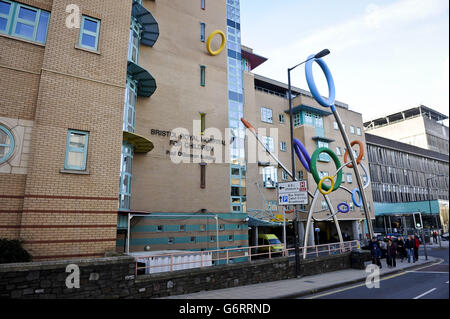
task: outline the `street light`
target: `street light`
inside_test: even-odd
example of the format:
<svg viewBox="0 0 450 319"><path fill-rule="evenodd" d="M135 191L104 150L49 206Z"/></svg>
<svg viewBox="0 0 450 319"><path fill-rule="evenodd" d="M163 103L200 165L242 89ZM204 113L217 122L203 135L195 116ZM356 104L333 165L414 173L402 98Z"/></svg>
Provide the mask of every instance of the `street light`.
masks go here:
<svg viewBox="0 0 450 319"><path fill-rule="evenodd" d="M296 181L295 154L293 139L293 115L292 102L291 81L290 72L300 65L305 63L310 60L316 58L321 58L329 54L331 52L327 49L324 49L313 56L291 68L287 68L288 74L288 90L289 106L290 128L291 157L292 173L292 177L293 181ZM296 218L294 225L295 241L295 253L296 269L296 273L297 277L301 277L300 268L299 240L299 224L300 222L297 210L296 210L294 204L294 211ZM304 231L309 231L308 229Z"/></svg>
<svg viewBox="0 0 450 319"><path fill-rule="evenodd" d="M428 182L428 181L433 179L436 177L444 177L447 175L438 174L440 175L435 175L428 178L426 180L428 190L428 194L429 210L431 216L432 216L431 201L431 197L430 188ZM436 226L436 227L438 230L438 239L440 247L441 248L442 248L440 236L440 230L438 221L437 216L435 216Z"/></svg>

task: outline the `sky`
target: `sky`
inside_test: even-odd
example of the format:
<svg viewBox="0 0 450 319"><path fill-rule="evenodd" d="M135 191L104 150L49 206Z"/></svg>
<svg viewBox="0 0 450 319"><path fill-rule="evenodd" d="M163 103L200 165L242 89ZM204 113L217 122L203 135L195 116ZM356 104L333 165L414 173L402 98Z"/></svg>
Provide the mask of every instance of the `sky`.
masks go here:
<svg viewBox="0 0 450 319"><path fill-rule="evenodd" d="M305 60L310 55L326 48L332 52L324 58L332 73L336 89L336 100L347 103L350 109L362 113L365 121L423 104L444 114L449 115L449 0L246 0L241 0L241 32L242 44L252 48L256 54L265 56L268 60L252 72L283 82L287 84L287 68ZM304 65L291 72L292 85L309 90L305 77ZM313 69L315 81L322 95L327 96L328 90L325 78L318 64L314 63Z"/></svg>

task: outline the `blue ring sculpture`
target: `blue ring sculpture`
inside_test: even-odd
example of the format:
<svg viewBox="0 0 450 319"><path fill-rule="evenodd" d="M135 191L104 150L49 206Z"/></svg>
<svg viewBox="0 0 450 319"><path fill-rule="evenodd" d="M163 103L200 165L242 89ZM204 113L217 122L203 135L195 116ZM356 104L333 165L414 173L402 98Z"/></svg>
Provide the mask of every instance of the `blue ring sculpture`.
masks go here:
<svg viewBox="0 0 450 319"><path fill-rule="evenodd" d="M350 207L349 206L346 202L342 202L338 204L337 207L338 212L342 213L346 213L349 212ZM343 210L342 211L341 206L345 206L345 210Z"/></svg>
<svg viewBox="0 0 450 319"><path fill-rule="evenodd" d="M352 199L353 203L358 207L361 207L362 206L362 202L361 193L359 189L357 188L355 188L352 192ZM357 193L359 197L359 201L357 203L356 199L356 195Z"/></svg>
<svg viewBox="0 0 450 319"><path fill-rule="evenodd" d="M310 164L311 160L310 156L308 152L302 143L298 139L294 138L293 140L293 144L295 152L300 161L307 171L310 172Z"/></svg>
<svg viewBox="0 0 450 319"><path fill-rule="evenodd" d="M333 78L331 72L328 67L326 63L321 59L315 59L313 54L308 57L310 60L306 62L305 71L306 75L306 79L311 92L316 101L321 105L325 107L329 107L334 108L335 100L335 87ZM328 100L325 100L320 94L315 83L312 70L312 66L314 61L318 63L325 75L328 85L328 89L329 93L328 96Z"/></svg>

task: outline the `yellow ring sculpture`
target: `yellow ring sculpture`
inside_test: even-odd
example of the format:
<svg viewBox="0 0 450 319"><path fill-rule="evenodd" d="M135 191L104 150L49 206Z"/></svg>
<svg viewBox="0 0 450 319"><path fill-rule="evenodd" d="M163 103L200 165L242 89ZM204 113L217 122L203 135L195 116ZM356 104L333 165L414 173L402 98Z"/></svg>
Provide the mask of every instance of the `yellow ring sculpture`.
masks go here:
<svg viewBox="0 0 450 319"><path fill-rule="evenodd" d="M335 182L334 178L333 178L329 176L325 176L319 181L318 186L319 191L324 195L327 195L331 193L334 187ZM322 188L322 185L325 180L329 180L331 181L331 185L328 191L324 191Z"/></svg>
<svg viewBox="0 0 450 319"><path fill-rule="evenodd" d="M214 30L210 35L207 40L206 46L209 53L210 54L214 56L215 56L221 53L221 52L224 48L226 43L226 39L225 34L223 31L219 30ZM218 50L213 51L211 48L211 42L215 35L216 35L218 34L221 36L222 40L221 44Z"/></svg>

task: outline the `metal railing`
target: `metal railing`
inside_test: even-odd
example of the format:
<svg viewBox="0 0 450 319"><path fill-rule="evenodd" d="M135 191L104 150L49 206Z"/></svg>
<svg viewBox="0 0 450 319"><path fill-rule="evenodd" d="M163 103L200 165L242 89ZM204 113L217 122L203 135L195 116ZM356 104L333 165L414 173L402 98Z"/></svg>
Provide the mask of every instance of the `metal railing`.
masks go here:
<svg viewBox="0 0 450 319"><path fill-rule="evenodd" d="M147 274L163 272L170 272L176 270L204 267L216 265L234 263L236 259L245 259L245 261L251 261L255 259L267 258L271 259L274 257L286 256L293 257L295 254L295 248L274 249L274 245L261 245L254 246L216 250L200 251L190 251L156 255L142 256L136 257L135 276L142 273ZM342 243L335 243L311 246L306 247L306 258L311 258L339 254L352 251L360 248L359 241L355 240ZM300 249L300 256L303 256L303 246Z"/></svg>

